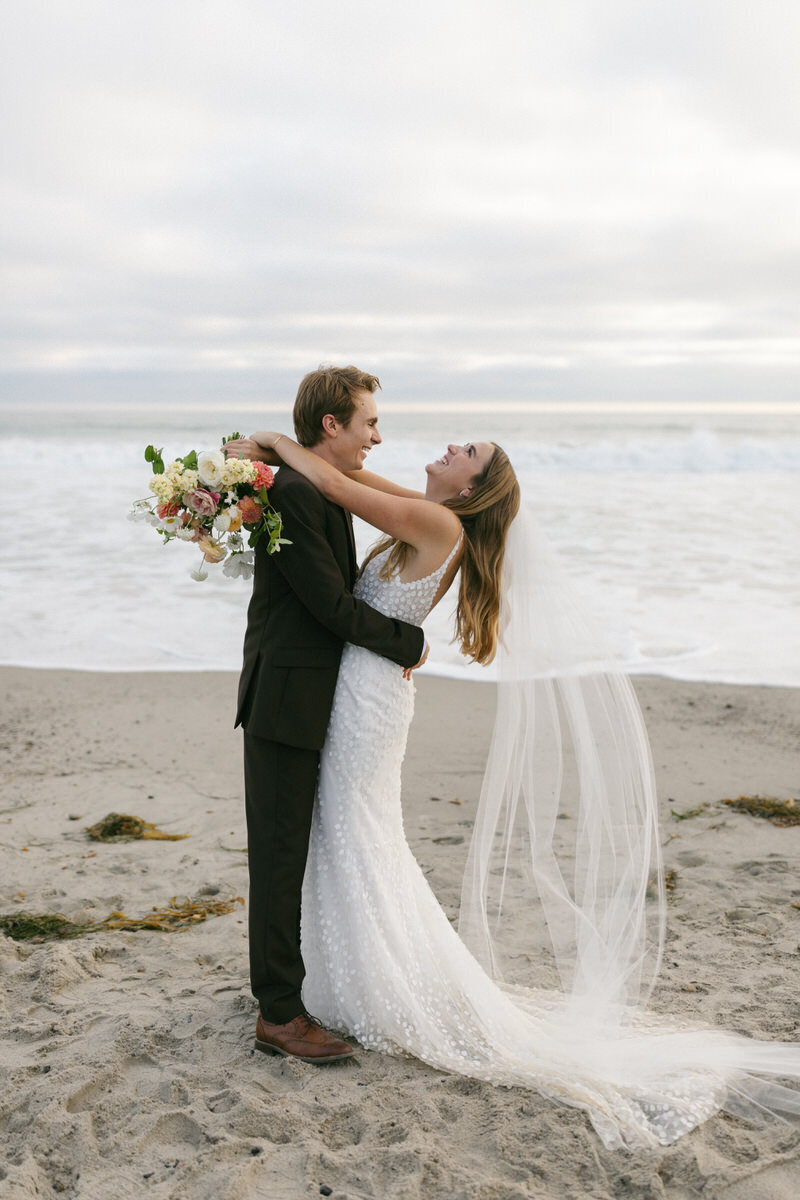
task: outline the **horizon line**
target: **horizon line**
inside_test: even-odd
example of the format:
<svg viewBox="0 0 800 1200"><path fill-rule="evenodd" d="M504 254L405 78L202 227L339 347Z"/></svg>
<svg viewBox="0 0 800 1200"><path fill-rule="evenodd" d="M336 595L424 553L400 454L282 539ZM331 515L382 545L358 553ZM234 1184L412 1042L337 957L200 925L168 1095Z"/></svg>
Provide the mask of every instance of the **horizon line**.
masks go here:
<svg viewBox="0 0 800 1200"><path fill-rule="evenodd" d="M458 413L469 412L481 413L492 412L528 414L658 414L785 415L800 414L800 401L740 401L654 400L650 401L510 400L499 401L461 400L395 400L380 398L383 407L394 412ZM76 405L72 399L61 403L49 400L28 405L40 411L59 410L68 405L73 411L96 412L120 411L127 408L143 411L225 412L234 409L239 412L285 412L291 409L293 400L282 402L271 400L224 403L205 401L194 402L183 400L174 402L152 401L95 401ZM0 396L0 410L20 407L18 401L4 401Z"/></svg>

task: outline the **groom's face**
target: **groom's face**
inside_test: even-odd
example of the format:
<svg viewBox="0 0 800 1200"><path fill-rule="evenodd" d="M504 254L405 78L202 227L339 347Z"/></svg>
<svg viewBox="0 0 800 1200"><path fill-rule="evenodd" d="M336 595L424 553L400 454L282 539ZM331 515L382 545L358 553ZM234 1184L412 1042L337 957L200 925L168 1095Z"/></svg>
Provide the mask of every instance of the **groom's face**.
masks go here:
<svg viewBox="0 0 800 1200"><path fill-rule="evenodd" d="M364 390L356 394L355 410L350 420L346 426L337 423L331 447L334 464L342 471L361 470L371 448L381 443L381 437L378 431L378 415L375 397L371 392Z"/></svg>

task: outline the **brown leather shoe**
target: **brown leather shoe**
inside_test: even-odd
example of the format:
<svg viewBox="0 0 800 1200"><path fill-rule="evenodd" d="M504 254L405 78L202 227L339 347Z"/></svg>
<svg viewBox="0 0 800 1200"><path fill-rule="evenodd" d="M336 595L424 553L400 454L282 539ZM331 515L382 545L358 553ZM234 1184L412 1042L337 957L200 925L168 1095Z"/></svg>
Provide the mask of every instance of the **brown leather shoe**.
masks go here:
<svg viewBox="0 0 800 1200"><path fill-rule="evenodd" d="M354 1052L350 1045L327 1032L316 1020L303 1012L286 1024L270 1024L259 1014L257 1022L255 1048L266 1053L276 1053L314 1064L322 1064L341 1060L350 1057Z"/></svg>

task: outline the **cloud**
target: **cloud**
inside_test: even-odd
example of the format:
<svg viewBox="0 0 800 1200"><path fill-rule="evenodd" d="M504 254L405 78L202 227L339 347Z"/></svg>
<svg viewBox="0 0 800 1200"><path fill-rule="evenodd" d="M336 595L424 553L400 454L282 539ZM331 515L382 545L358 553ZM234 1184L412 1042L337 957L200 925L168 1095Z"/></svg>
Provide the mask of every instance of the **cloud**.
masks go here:
<svg viewBox="0 0 800 1200"><path fill-rule="evenodd" d="M744 2L553 2L323 3L284 6L232 0L90 2L33 0L8 15L1 84L8 113L1 192L6 298L0 316L4 362L13 369L280 370L343 358L385 363L413 382L432 375L495 376L519 395L529 388L583 396L595 389L731 388L785 389L798 358L800 120L794 54L800 23L795 5L768 0L755 12Z"/></svg>

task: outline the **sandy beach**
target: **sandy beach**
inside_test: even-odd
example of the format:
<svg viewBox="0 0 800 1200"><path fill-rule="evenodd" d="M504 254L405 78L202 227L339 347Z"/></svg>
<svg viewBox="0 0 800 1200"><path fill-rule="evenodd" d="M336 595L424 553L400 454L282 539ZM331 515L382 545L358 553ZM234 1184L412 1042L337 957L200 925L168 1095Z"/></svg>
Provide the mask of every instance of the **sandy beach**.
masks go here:
<svg viewBox="0 0 800 1200"><path fill-rule="evenodd" d="M236 902L232 911L177 932L104 930L70 940L24 942L1 936L0 1195L15 1200L58 1194L78 1200L147 1197L181 1200L291 1200L323 1194L342 1199L493 1200L668 1197L672 1200L793 1200L800 1192L800 1129L770 1119L758 1128L727 1116L716 1117L671 1147L647 1154L606 1151L582 1114L527 1093L443 1074L416 1061L359 1052L356 1060L322 1069L253 1052L255 1006L247 985L246 909ZM231 728L237 676L226 673L99 673L1 668L0 738L4 781L0 810L0 913L60 913L75 921L98 921L117 910L135 919L184 896L209 901L247 897L240 734ZM666 869L673 871L665 968L652 1007L768 1039L800 1038L797 973L800 962L800 826L780 827L719 803L743 793L800 798L800 691L640 679L636 683L653 744ZM494 688L426 676L417 682L417 712L404 773L405 822L410 842L447 914L454 915L493 714ZM85 829L112 811L134 814L183 840L91 841Z"/></svg>

